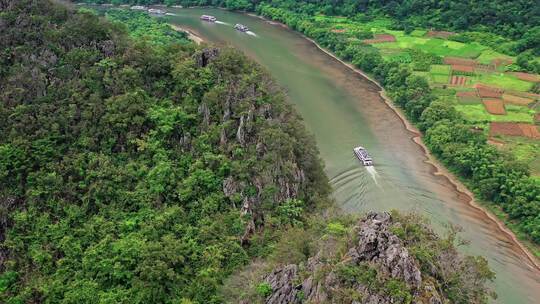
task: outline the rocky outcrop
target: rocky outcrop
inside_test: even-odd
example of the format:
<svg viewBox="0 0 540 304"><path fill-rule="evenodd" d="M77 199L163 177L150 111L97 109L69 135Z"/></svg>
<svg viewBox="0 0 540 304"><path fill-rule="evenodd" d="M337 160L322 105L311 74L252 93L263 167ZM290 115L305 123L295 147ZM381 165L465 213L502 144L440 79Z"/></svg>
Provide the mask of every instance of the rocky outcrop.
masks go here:
<svg viewBox="0 0 540 304"><path fill-rule="evenodd" d="M391 232L391 227L395 224L389 213L370 213L355 226L355 232L357 241L351 246L339 265L346 265L351 268L361 264L377 269L377 274L381 280L395 279L405 283L415 295L412 303L443 303L442 298L432 285L423 286L421 273L418 264L398 237ZM326 258L322 258L322 251L319 254L311 258L303 265L290 264L275 270L265 277L265 282L271 286L273 292L264 300L268 304L301 303L337 303L341 301L339 290L343 289L345 283L339 274L335 265L330 264ZM351 302L356 304L387 303L396 303L396 299L377 288L359 281L347 286L347 290L352 290L361 297ZM303 275L299 269L304 269Z"/></svg>
<svg viewBox="0 0 540 304"><path fill-rule="evenodd" d="M205 103L201 103L198 108L198 113L202 115L203 119L202 125L205 127L207 127L210 123L210 111L208 107Z"/></svg>
<svg viewBox="0 0 540 304"><path fill-rule="evenodd" d="M390 214L386 213L370 213L366 218L360 222L358 234L357 232L358 241L357 245L349 250L346 257L355 263L366 261L379 265L379 270L392 278L396 278L404 281L411 287L416 288L420 286L422 282L420 271L414 259L409 255L408 251L397 236L390 232L389 228L392 223Z"/></svg>
<svg viewBox="0 0 540 304"><path fill-rule="evenodd" d="M200 67L206 67L208 64L219 56L219 49L217 48L206 48L201 51L194 54L194 57L196 61L197 66Z"/></svg>

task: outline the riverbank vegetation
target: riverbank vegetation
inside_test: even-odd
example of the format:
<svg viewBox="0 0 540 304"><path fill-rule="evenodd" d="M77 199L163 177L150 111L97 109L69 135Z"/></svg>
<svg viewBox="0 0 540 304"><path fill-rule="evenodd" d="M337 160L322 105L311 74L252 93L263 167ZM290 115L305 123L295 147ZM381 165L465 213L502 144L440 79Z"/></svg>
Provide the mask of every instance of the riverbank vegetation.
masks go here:
<svg viewBox="0 0 540 304"><path fill-rule="evenodd" d="M534 123L539 117L539 94L540 50L538 16L531 1L519 1L508 8L504 1L457 2L453 1L427 4L413 1L400 3L343 1L327 1L305 2L299 5L297 1L238 1L198 2L186 1L167 1L167 4L224 6L231 9L255 11L265 17L282 22L312 38L324 47L371 75L384 86L393 100L425 134L424 140L433 153L474 191L479 199L494 203L505 211L511 221L534 242L540 243L540 179L534 163L540 152L532 148L540 134ZM506 136L528 137L531 141L505 141L502 146L489 144L500 140ZM529 151L525 157L523 151Z"/></svg>
<svg viewBox="0 0 540 304"><path fill-rule="evenodd" d="M86 10L76 13L52 1L24 1L1 2L0 68L0 210L0 303L221 303L217 289L229 274L252 258L263 255L270 250L279 231L293 224L302 225L308 211L326 202L329 188L312 139L276 84L259 66L232 49L198 48L176 32L145 15L128 12L110 12L111 23Z"/></svg>
<svg viewBox="0 0 540 304"><path fill-rule="evenodd" d="M433 153L449 168L456 174L483 200L492 202L500 206L517 225L533 241L540 243L540 179L531 176L530 170L525 163L516 159L515 155L501 151L495 146L487 143L489 133L482 128L487 121L474 121L465 119L450 100L456 97L456 90L447 86L433 86L428 77L419 72L426 70L444 76L449 68L442 68L445 58L438 57L439 50L435 47L433 51L413 49L409 60L394 60L392 56L385 56L384 46L375 47L370 43L356 42L338 30L334 30L318 17L285 9L278 5L258 5L258 12L263 16L283 22L312 38L322 45L371 75L385 87L393 101L401 107L412 122L418 125L425 135L424 140ZM481 84L476 87L475 98L481 96L495 98L509 92L502 91ZM535 109L518 108L521 110L509 112L532 124ZM440 38L429 38L428 42L436 39L438 44L447 44L450 49L462 49L468 47L462 43ZM380 21L369 25L370 20L377 20L375 16L368 17L368 28L378 28L389 25ZM396 42L391 41L387 43L399 43L399 37L407 35L404 31L390 30ZM480 56L487 49L489 55L493 55L495 51L485 47L477 47ZM531 48L523 51L537 53L540 46L531 43ZM533 82L521 89L536 90ZM377 37L374 29L372 39L390 39L387 37ZM519 85L508 82L514 89L523 83L515 80ZM458 63L468 62L466 58L458 58ZM535 95L534 91L520 93ZM419 32L410 32L414 35L423 35ZM531 124L530 128L533 133L536 128ZM491 81L505 82L491 76L495 78ZM405 45L406 50L413 41Z"/></svg>
<svg viewBox="0 0 540 304"><path fill-rule="evenodd" d="M113 10L107 12L107 20L84 8L77 13L52 1L11 1L0 2L0 23L7 26L0 33L0 95L0 133L5 135L0 140L0 303L219 303L241 291L257 301L278 291L261 281L235 281L231 274L258 257L277 263L303 263L326 244L341 253L355 238L352 218L342 214L335 218L329 200L329 188L314 143L280 89L260 67L233 49L199 48L184 36L145 14ZM362 297L350 288L368 278L378 296L397 300L410 299L420 286L435 287L427 296L464 302L484 302L490 293L485 284L494 278L483 258L460 255L454 248L461 243L452 229L447 238L438 238L423 221L413 215L384 214L371 223L377 226L386 218L385 229L377 232L402 253L393 257L407 261L414 278L386 273L390 268L378 268L377 261L364 261L338 268L339 278L344 284L344 296ZM253 289L245 287L257 282Z"/></svg>

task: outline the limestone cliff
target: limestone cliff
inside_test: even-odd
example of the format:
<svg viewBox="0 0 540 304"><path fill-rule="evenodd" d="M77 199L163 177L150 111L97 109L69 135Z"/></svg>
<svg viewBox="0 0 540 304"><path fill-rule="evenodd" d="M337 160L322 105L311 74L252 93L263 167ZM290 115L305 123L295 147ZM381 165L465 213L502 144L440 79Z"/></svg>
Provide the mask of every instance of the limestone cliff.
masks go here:
<svg viewBox="0 0 540 304"><path fill-rule="evenodd" d="M296 303L481 303L486 302L488 290L482 285L492 274L483 272L483 259L463 256L456 251L453 245L453 234L447 239L441 239L421 221L416 223L414 219L406 217L398 219L388 213L370 213L360 220L348 237L346 250L335 252L336 248L322 249L304 263L285 265L274 270L264 278L264 283L273 290L265 299L265 303L271 304Z"/></svg>

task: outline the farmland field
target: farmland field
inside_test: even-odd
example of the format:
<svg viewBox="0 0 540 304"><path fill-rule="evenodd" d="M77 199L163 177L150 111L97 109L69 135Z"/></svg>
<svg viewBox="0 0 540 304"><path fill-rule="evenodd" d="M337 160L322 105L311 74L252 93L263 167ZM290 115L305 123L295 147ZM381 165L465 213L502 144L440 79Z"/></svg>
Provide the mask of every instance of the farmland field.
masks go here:
<svg viewBox="0 0 540 304"><path fill-rule="evenodd" d="M509 105L506 106L506 115L493 115L487 112L483 104L466 104L460 103L455 106L456 110L461 113L468 120L472 122L490 122L494 121L501 122L525 122L532 123L533 120L531 110L521 106Z"/></svg>
<svg viewBox="0 0 540 304"><path fill-rule="evenodd" d="M517 78L516 76L504 73L478 73L474 77L476 81L485 84L510 90L523 91L527 91L534 85L530 82L525 81Z"/></svg>
<svg viewBox="0 0 540 304"><path fill-rule="evenodd" d="M487 111L491 114L498 115L502 115L506 114L506 112L503 101L499 99L486 99L482 101Z"/></svg>
<svg viewBox="0 0 540 304"><path fill-rule="evenodd" d="M484 50L476 59L481 63L484 64L488 64L492 63L493 60L498 59L514 60L514 58L510 56L502 54L493 50L489 49L486 49L488 50Z"/></svg>
<svg viewBox="0 0 540 304"><path fill-rule="evenodd" d="M385 60L409 65L414 74L425 78L438 99L452 105L463 118L474 124L487 126L490 122L533 123L535 114L540 111L540 95L532 94L535 83L540 79L539 75L513 72L517 58L501 53L486 45L481 44L482 39L467 43L455 41L453 37L456 33L431 31L417 28L407 33L403 31L390 29L392 22L383 18L365 22L356 21L342 17L316 16L315 20L321 22L321 26L330 26L337 35L345 35L349 39L358 39L353 33L360 31L372 31L373 39L363 41L377 49ZM513 139L503 146L516 147L508 151L517 155L518 159L522 159L531 164L537 159L540 152L532 153L534 149L539 150L537 144L530 144L539 139ZM523 130L516 128L517 132L523 136L529 136L537 130ZM540 171L540 164L532 164L536 173Z"/></svg>

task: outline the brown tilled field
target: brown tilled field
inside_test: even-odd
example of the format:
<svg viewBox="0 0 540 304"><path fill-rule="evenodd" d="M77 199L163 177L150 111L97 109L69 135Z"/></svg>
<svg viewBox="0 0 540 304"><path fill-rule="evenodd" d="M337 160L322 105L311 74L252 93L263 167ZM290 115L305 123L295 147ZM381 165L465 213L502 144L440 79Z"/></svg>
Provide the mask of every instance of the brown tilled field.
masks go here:
<svg viewBox="0 0 540 304"><path fill-rule="evenodd" d="M522 97L506 93L505 92L502 96L503 100L504 100L505 104L512 104L526 106L534 101L530 98Z"/></svg>
<svg viewBox="0 0 540 304"><path fill-rule="evenodd" d="M457 65L457 64L451 66L453 72L473 73L474 73L475 69L474 66L462 65Z"/></svg>
<svg viewBox="0 0 540 304"><path fill-rule="evenodd" d="M468 98L479 97L476 91L459 91L461 92L457 92L456 95L458 97L463 97Z"/></svg>
<svg viewBox="0 0 540 304"><path fill-rule="evenodd" d="M526 73L520 72L514 72L510 74L512 74L521 80L533 82L540 82L540 75Z"/></svg>
<svg viewBox="0 0 540 304"><path fill-rule="evenodd" d="M513 136L521 136L536 139L540 139L540 133L537 126L530 124L522 123L500 122L491 122L490 127L490 136L504 135Z"/></svg>
<svg viewBox="0 0 540 304"><path fill-rule="evenodd" d="M501 98L504 91L501 89L494 87L487 86L482 84L476 84L475 87L478 91L478 95L483 98Z"/></svg>
<svg viewBox="0 0 540 304"><path fill-rule="evenodd" d="M361 40L365 43L368 44L380 43L391 42L395 42L396 40L394 36L389 34L375 34L373 39L369 39Z"/></svg>
<svg viewBox="0 0 540 304"><path fill-rule="evenodd" d="M467 77L463 76L455 76L455 75L451 77L450 81L450 85L457 86L463 86L465 85L467 81Z"/></svg>
<svg viewBox="0 0 540 304"><path fill-rule="evenodd" d="M431 37L441 38L446 39L451 36L456 34L455 32L441 31L428 31L426 34L426 36Z"/></svg>
<svg viewBox="0 0 540 304"><path fill-rule="evenodd" d="M537 126L532 124L519 124L519 126L523 133L525 137L536 139L540 139L540 133Z"/></svg>
<svg viewBox="0 0 540 304"><path fill-rule="evenodd" d="M483 102L484 106L486 109L490 114L499 115L504 115L507 113L506 112L503 101L499 99L485 99L481 102Z"/></svg>
<svg viewBox="0 0 540 304"><path fill-rule="evenodd" d="M448 65L460 65L471 66L475 66L479 63L475 60L471 59L460 58L456 57L444 57L443 62Z"/></svg>

